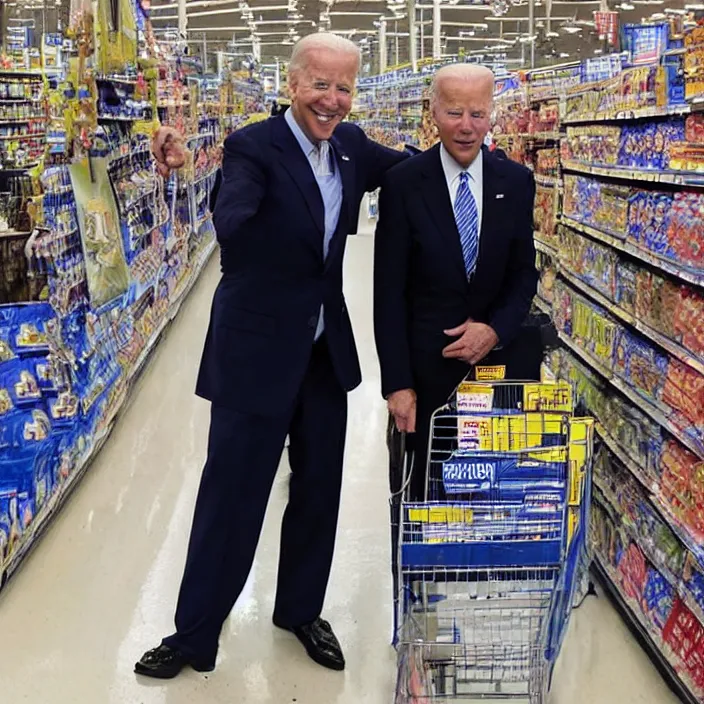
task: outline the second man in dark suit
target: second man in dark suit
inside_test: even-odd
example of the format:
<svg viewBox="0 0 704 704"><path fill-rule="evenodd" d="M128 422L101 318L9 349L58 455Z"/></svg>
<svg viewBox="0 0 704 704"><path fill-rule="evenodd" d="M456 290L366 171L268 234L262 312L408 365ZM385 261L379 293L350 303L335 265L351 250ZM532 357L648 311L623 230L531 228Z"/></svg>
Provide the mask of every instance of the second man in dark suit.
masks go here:
<svg viewBox="0 0 704 704"><path fill-rule="evenodd" d="M521 327L527 315L537 286L532 224L535 184L529 169L494 155L482 145L492 120L494 76L490 70L477 65L459 64L441 68L434 77L431 104L441 143L389 171L382 185L375 249L375 334L381 369L382 391L398 430L409 434L406 448L414 455L410 497L421 501L424 495L428 437L432 412L442 405L475 364L483 360L507 365L507 377L534 378L540 366L540 343L521 348Z"/></svg>

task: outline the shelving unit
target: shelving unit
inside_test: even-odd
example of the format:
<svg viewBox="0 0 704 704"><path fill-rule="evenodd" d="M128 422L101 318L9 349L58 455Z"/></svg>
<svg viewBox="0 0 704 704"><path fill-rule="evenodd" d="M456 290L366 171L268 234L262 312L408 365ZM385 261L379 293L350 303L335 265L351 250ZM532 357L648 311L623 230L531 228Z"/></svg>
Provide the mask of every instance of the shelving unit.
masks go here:
<svg viewBox="0 0 704 704"><path fill-rule="evenodd" d="M0 154L5 143L42 143L31 165L43 164L30 178L26 164L5 176L27 186L27 193L15 188L21 199L35 198L34 216L9 223L0 234L0 265L13 256L17 277L29 283L0 289L0 588L13 575L61 508L101 448L119 413L125 409L140 373L217 246L208 199L220 161L222 127L210 104L188 94L178 76L178 61L142 69L136 61L115 74L98 73L96 92L91 73L81 85L88 86L79 98L42 74L0 74L0 132L31 127L38 132L25 135L0 135ZM175 110L162 110L159 117L186 133L191 159L165 181L158 173L150 145L154 124L148 124L161 105L177 99L183 103ZM222 108L231 118L235 112L232 75L225 77ZM88 120L77 139L75 124L65 118L88 108L98 121ZM257 78L250 75L242 106L256 104ZM73 30L77 36L94 25L78 12ZM95 56L90 56L82 69L96 71Z"/></svg>
<svg viewBox="0 0 704 704"><path fill-rule="evenodd" d="M682 701L693 702L704 699L704 679L693 665L704 653L687 655L685 646L676 640L687 624L704 638L704 523L697 518L696 507L704 503L704 417L698 419L696 408L704 408L704 338L700 345L699 320L704 319L704 264L672 238L683 237L696 250L696 237L704 238L675 219L688 211L678 203L704 203L704 159L696 169L632 166L624 140L644 129L655 136L674 120L671 133L692 139L704 120L694 96L670 89L672 73L647 67L617 66L615 60L600 80L588 80L590 68L583 63L579 82L555 90L546 100L560 102L560 156L558 169L547 176L535 167L535 147L528 140L530 130L520 129L506 143L521 150L508 154L535 168L537 189L554 188L555 220L545 226L545 199L536 205L535 243L541 276L535 308L553 316L563 347L550 355L545 373L572 381L584 410L597 418L600 469L595 470L592 525L596 573L628 624ZM509 114L523 119L517 105L539 112L544 101L531 97L531 73L525 85L513 87ZM635 95L621 89L644 75L652 75L653 93ZM592 150L611 163L573 158L575 150ZM665 219L651 218L646 207L660 197ZM690 154L704 153L704 145L695 145ZM686 151L676 143L672 156ZM691 643L700 642L692 630Z"/></svg>

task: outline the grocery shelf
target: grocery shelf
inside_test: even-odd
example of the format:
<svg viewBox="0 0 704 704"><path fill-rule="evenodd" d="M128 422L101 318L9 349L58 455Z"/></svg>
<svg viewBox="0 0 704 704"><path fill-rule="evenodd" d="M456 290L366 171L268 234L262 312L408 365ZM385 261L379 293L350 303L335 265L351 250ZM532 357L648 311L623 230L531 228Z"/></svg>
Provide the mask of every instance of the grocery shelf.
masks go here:
<svg viewBox="0 0 704 704"><path fill-rule="evenodd" d="M559 275L576 288L590 297L616 317L626 323L657 344L679 360L701 373L704 374L704 360L698 358L682 346L651 327L613 302L597 290L566 270L560 263L558 267Z"/></svg>
<svg viewBox="0 0 704 704"><path fill-rule="evenodd" d="M640 169L635 169L631 167L605 166L598 166L574 161L562 160L562 170L578 173L601 176L632 181L642 181L646 182L695 187L704 187L704 173L677 171L664 171Z"/></svg>
<svg viewBox="0 0 704 704"><path fill-rule="evenodd" d="M605 365L579 346L565 333L558 331L559 336L563 343L591 367L601 374L609 383L627 397L636 406L680 441L686 447L700 458L704 459L704 439L700 438L698 442L684 432L680 426L675 424L672 419L656 406L629 386L619 378ZM684 422L682 427L690 427L692 423ZM676 418L682 418L673 410L672 415Z"/></svg>
<svg viewBox="0 0 704 704"><path fill-rule="evenodd" d="M562 187L562 182L558 177L539 174L534 173L534 177L536 184L546 187Z"/></svg>
<svg viewBox="0 0 704 704"><path fill-rule="evenodd" d="M644 622L643 618L635 608L630 606L627 601L616 585L618 578L602 561L601 556L596 552L592 566L592 570L603 589L607 594L636 639L646 652L665 681L678 698L685 704L700 704L698 700L680 678L674 667L667 659L661 648L654 639L653 635Z"/></svg>
<svg viewBox="0 0 704 704"><path fill-rule="evenodd" d="M543 312L551 316L551 308L549 304L543 299L537 295L533 299L536 306Z"/></svg>
<svg viewBox="0 0 704 704"><path fill-rule="evenodd" d="M541 141L541 140L548 141L557 141L566 135L559 132L541 132L539 133L529 133L507 134L503 134L495 135L493 139L498 140L523 139Z"/></svg>
<svg viewBox="0 0 704 704"><path fill-rule="evenodd" d="M35 521L23 535L19 545L2 571L3 566L0 562L0 589L5 586L22 562L38 543L41 537L51 524L97 456L111 432L115 422L121 411L127 408L130 396L153 353L166 330L177 315L183 302L193 287L216 248L215 240L206 245L182 289L175 297L173 303L135 363L126 380L125 392L119 402L115 404L115 411L113 416L106 421L104 433L94 439L93 445L80 461L61 491L55 491L47 501L47 507L40 520Z"/></svg>
<svg viewBox="0 0 704 704"><path fill-rule="evenodd" d="M662 563L661 559L647 542L642 540L642 536L635 530L630 522L626 520L620 510L616 497L612 496L609 488L604 486L599 478L595 476L593 482L603 496L606 502L610 503L615 512L615 523L619 524L631 538L640 548L647 559L667 581L682 601L704 627L704 610L683 583L682 578L673 572L667 565ZM603 503L596 492L591 495L599 503Z"/></svg>
<svg viewBox="0 0 704 704"><path fill-rule="evenodd" d="M681 525L677 518L673 515L668 505L660 496L660 488L656 482L651 483L643 476L638 463L628 454L601 424L596 424L596 431L603 443L619 462L639 483L649 493L652 503L665 522L682 543L695 557L700 564L704 565L704 550L700 545L696 537L691 535L687 529Z"/></svg>
<svg viewBox="0 0 704 704"><path fill-rule="evenodd" d="M586 113L571 117L566 117L561 120L561 124L567 125L572 124L583 124L596 122L613 121L623 121L647 118L654 118L689 114L692 110L688 104L664 107L650 106L640 108L636 108L608 111L590 113Z"/></svg>
<svg viewBox="0 0 704 704"><path fill-rule="evenodd" d="M29 116L13 118L4 118L0 119L0 125L11 124L26 124L30 122L38 121L46 121L46 115L40 115L38 116Z"/></svg>
<svg viewBox="0 0 704 704"><path fill-rule="evenodd" d="M102 115L98 115L98 120L106 121L129 122L133 122L147 119L143 116L124 116Z"/></svg>
<svg viewBox="0 0 704 704"><path fill-rule="evenodd" d="M686 268L649 252L627 242L623 239L582 223L562 214L561 222L573 229L609 245L617 250L639 259L664 272L689 283L704 287L704 272Z"/></svg>
<svg viewBox="0 0 704 704"><path fill-rule="evenodd" d="M26 139L41 138L46 136L46 132L40 133L30 133L15 135L0 135L0 140L21 140Z"/></svg>
<svg viewBox="0 0 704 704"><path fill-rule="evenodd" d="M615 438L607 431L602 423L597 423L595 427L596 432L604 444L642 487L651 494L657 493L658 488L656 482L650 481L648 477L644 476L638 462L633 459L621 446Z"/></svg>
<svg viewBox="0 0 704 704"><path fill-rule="evenodd" d="M112 76L106 75L100 75L96 77L96 81L100 82L119 83L127 85L137 85L137 77L126 76L116 75Z"/></svg>
<svg viewBox="0 0 704 704"><path fill-rule="evenodd" d="M558 255L558 250L553 246L549 244L537 237L538 233L534 233L534 241L535 249L544 253L556 259L557 259Z"/></svg>

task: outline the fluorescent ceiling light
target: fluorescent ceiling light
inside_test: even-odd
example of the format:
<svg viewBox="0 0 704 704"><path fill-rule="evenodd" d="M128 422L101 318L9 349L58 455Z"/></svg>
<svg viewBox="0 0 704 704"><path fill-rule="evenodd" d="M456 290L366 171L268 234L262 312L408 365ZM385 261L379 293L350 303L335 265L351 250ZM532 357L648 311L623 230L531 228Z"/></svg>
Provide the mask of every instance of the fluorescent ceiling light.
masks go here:
<svg viewBox="0 0 704 704"><path fill-rule="evenodd" d="M442 22L441 24L442 26L465 27L477 28L487 30L489 27L489 25L485 23L458 22Z"/></svg>

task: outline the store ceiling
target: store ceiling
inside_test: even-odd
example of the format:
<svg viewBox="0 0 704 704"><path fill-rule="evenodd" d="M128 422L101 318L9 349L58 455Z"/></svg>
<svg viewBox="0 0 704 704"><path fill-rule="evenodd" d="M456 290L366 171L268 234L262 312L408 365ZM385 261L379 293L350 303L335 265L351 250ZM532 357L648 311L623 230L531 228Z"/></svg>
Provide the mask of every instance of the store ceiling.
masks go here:
<svg viewBox="0 0 704 704"><path fill-rule="evenodd" d="M407 6L404 0L373 2L356 0L254 0L187 0L188 32L192 54L202 53L205 38L210 62L216 49L251 55L253 41L258 40L263 63L289 58L292 43L300 36L323 29L343 34L362 44L367 70L376 71L378 64L378 23L383 16L387 18L388 65L408 61L409 55ZM481 53L481 60L488 62L493 52L505 54L508 68L530 65L529 9L528 0L491 0L492 4L462 0L455 2L442 1L442 54ZM574 60L599 54L606 49L596 34L593 22L593 12L600 9L600 0L536 0L535 65ZM620 11L620 22L638 22L655 14L685 9L686 0L620 0L610 7ZM418 27L419 55L432 55L432 0L416 0L417 18L423 25ZM154 25L159 30L178 27L176 0L157 0L152 4Z"/></svg>

